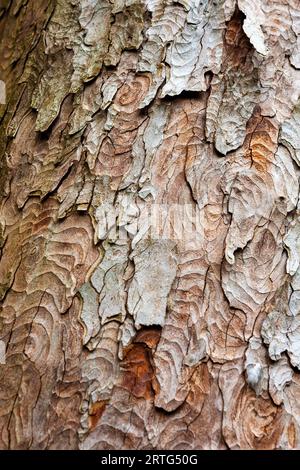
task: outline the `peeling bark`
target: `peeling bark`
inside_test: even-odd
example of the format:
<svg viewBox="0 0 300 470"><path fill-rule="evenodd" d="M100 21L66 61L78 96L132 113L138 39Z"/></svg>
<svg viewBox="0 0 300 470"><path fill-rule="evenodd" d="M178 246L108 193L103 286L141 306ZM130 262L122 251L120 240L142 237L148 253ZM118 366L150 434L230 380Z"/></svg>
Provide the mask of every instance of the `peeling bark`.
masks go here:
<svg viewBox="0 0 300 470"><path fill-rule="evenodd" d="M300 449L300 217L299 190L300 163L299 112L300 78L300 9L298 0L222 0L218 1L176 0L8 0L0 2L0 79L5 83L6 100L0 103L0 340L6 347L5 361L0 360L0 449Z"/></svg>

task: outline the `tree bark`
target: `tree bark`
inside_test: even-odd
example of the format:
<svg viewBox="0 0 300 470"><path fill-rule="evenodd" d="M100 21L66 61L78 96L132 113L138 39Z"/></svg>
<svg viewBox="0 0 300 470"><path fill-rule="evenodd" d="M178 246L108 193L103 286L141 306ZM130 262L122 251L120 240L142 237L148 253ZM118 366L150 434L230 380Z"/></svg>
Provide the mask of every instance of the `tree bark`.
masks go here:
<svg viewBox="0 0 300 470"><path fill-rule="evenodd" d="M298 0L1 0L0 5L0 78L6 89L6 99L0 105L1 126L0 171L0 339L6 353L0 362L0 449L300 449L300 219L299 215L300 119L300 8Z"/></svg>

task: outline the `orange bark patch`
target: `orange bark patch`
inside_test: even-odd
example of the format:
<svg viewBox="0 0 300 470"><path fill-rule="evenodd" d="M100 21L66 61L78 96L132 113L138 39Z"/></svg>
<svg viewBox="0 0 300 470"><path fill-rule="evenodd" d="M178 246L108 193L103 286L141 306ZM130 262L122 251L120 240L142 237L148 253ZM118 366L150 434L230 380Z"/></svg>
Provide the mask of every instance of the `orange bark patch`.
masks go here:
<svg viewBox="0 0 300 470"><path fill-rule="evenodd" d="M152 381L154 377L154 372L152 364L152 349L156 347L160 336L160 330L153 328L140 330L133 344L129 346L121 367L123 371L122 382L122 386L137 398L143 398L147 400L151 399L153 395Z"/></svg>
<svg viewBox="0 0 300 470"><path fill-rule="evenodd" d="M247 127L247 136L245 140L245 145L246 149L245 156L251 160L251 163L259 172L266 173L270 164L272 163L276 151L278 134L279 129L275 122L268 118L260 116L259 112L256 110L253 116L250 120Z"/></svg>
<svg viewBox="0 0 300 470"><path fill-rule="evenodd" d="M289 445L291 448L295 448L296 440L296 430L294 422L291 422L288 427L288 439Z"/></svg>
<svg viewBox="0 0 300 470"><path fill-rule="evenodd" d="M139 332L135 340L135 343L144 343L147 347L152 349L155 348L160 338L161 333L160 329L149 328L145 328Z"/></svg>
<svg viewBox="0 0 300 470"><path fill-rule="evenodd" d="M249 53L252 55L253 53L253 48L251 44L242 27L243 23L243 18L240 12L236 10L236 12L229 22L226 29L225 38L225 52L223 64L223 69L234 67L239 68L244 65L246 60Z"/></svg>
<svg viewBox="0 0 300 470"><path fill-rule="evenodd" d="M97 402L92 405L89 415L89 427L90 429L94 429L102 416L108 402L107 400L104 400Z"/></svg>

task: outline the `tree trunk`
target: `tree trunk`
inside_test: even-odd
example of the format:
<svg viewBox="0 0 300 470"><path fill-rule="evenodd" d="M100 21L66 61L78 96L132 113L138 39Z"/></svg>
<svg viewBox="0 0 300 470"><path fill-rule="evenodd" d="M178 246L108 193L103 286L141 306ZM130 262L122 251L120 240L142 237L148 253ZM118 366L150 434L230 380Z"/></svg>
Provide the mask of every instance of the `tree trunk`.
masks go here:
<svg viewBox="0 0 300 470"><path fill-rule="evenodd" d="M1 77L0 272L0 449L300 449L300 220L299 213L300 121L300 9L298 0L15 0L0 1Z"/></svg>

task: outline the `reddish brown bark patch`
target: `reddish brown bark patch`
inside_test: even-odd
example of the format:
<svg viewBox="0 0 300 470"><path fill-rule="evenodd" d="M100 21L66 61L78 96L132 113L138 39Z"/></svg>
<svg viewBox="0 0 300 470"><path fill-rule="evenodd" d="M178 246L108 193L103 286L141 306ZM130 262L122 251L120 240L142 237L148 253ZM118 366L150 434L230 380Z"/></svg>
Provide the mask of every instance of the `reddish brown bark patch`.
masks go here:
<svg viewBox="0 0 300 470"><path fill-rule="evenodd" d="M252 56L254 50L248 38L243 29L244 15L237 9L236 12L228 23L225 35L223 69L230 68L240 68L244 66L247 59L248 55Z"/></svg>
<svg viewBox="0 0 300 470"><path fill-rule="evenodd" d="M123 361L121 364L121 369L123 370L122 379L122 386L137 398L143 398L147 400L151 399L153 396L152 380L154 379L155 375L152 363L152 353L158 342L160 337L160 330L155 328L147 328L140 331L132 344L128 348Z"/></svg>
<svg viewBox="0 0 300 470"><path fill-rule="evenodd" d="M274 121L268 118L261 116L259 107L257 107L252 117L249 121L247 127L247 135L245 141L245 148L246 146L245 156L251 160L251 163L256 170L261 173L267 173L269 166L274 160L275 153L277 148L278 131L278 127Z"/></svg>
<svg viewBox="0 0 300 470"><path fill-rule="evenodd" d="M288 427L288 439L289 445L291 448L295 448L297 435L295 426L294 422L291 422Z"/></svg>
<svg viewBox="0 0 300 470"><path fill-rule="evenodd" d="M89 415L89 429L92 430L94 429L101 418L104 412L108 402L108 400L104 400L96 402L92 406Z"/></svg>

